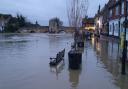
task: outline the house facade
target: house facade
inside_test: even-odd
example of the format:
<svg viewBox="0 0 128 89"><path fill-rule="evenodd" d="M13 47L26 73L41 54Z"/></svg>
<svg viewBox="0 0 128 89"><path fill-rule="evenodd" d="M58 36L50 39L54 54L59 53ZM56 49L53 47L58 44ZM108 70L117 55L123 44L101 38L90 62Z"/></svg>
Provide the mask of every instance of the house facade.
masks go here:
<svg viewBox="0 0 128 89"><path fill-rule="evenodd" d="M95 24L96 28L99 32L101 34L105 34L110 36L114 36L120 38L121 34L122 33L124 32L124 28L123 24L125 20L126 13L125 8L127 4L128 6L128 2L126 3L127 0L109 0L107 4L105 4L105 5L100 11L100 6L99 9L96 15L95 16ZM127 30L127 34L126 37L128 41L128 28ZM128 11L127 12L128 14Z"/></svg>
<svg viewBox="0 0 128 89"><path fill-rule="evenodd" d="M95 27L94 18L84 18L82 22L82 26L85 31L89 31L94 32L95 31Z"/></svg>
<svg viewBox="0 0 128 89"><path fill-rule="evenodd" d="M127 12L128 13L128 11L126 12L125 13L125 8L128 2L126 4L126 0L109 0L109 5L110 3L109 8L109 35L120 37L122 35L120 34L124 32L124 28L123 24L125 20L125 16ZM126 38L128 41L128 28L127 30Z"/></svg>
<svg viewBox="0 0 128 89"><path fill-rule="evenodd" d="M101 34L107 35L108 37L109 33L109 21L108 17L110 16L108 16L109 10L108 6L109 8L109 4L105 4L105 5L101 11L102 11L102 17L103 15L102 22L102 30Z"/></svg>
<svg viewBox="0 0 128 89"><path fill-rule="evenodd" d="M95 33L96 35L100 35L102 31L103 25L103 15L99 4L99 8L96 15L95 16Z"/></svg>

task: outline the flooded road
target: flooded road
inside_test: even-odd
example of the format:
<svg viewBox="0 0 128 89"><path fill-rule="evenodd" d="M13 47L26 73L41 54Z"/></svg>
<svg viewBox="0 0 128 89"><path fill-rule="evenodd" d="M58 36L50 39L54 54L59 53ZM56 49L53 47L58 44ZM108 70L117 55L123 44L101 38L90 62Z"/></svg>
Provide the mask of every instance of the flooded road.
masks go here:
<svg viewBox="0 0 128 89"><path fill-rule="evenodd" d="M47 34L0 34L0 89L128 89L128 73L126 76L122 76L120 73L121 66L119 56L120 55L119 46L117 42L113 42L109 41L93 39L92 41L86 41L85 43L85 47L83 53L82 64L82 68L79 70L75 71L68 68L68 53L71 48L70 49L71 44L73 41L73 36L70 34L61 34L59 35ZM49 58L51 57L55 57L56 53L64 48L66 49L66 53L64 63L60 64L60 66L55 68L51 68L49 65Z"/></svg>

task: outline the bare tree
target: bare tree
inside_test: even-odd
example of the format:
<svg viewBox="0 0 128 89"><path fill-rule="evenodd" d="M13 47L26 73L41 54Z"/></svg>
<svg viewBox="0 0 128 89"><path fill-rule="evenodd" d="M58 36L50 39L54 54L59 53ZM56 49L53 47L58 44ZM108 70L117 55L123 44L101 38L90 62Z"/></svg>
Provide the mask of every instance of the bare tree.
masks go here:
<svg viewBox="0 0 128 89"><path fill-rule="evenodd" d="M69 26L74 27L75 27L76 30L79 26L80 28L82 24L82 20L86 15L87 17L88 4L89 6L88 0L67 0L67 11L69 23Z"/></svg>
<svg viewBox="0 0 128 89"><path fill-rule="evenodd" d="M82 39L82 35L79 34L79 29L82 25L82 21L84 17L85 18L87 15L88 6L89 6L88 0L67 0L67 12L68 16L69 24L70 27L74 27L75 31L74 38L74 47L76 51L76 49L77 43L82 40L81 37Z"/></svg>

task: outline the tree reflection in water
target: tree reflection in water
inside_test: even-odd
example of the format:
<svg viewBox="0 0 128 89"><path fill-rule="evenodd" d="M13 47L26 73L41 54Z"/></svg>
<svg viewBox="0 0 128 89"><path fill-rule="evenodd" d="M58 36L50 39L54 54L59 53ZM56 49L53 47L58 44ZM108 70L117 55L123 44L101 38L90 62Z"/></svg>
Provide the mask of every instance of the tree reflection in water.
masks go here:
<svg viewBox="0 0 128 89"><path fill-rule="evenodd" d="M79 77L81 72L81 68L80 70L73 70L69 69L69 81L71 84L72 89L77 89L77 87L79 83Z"/></svg>

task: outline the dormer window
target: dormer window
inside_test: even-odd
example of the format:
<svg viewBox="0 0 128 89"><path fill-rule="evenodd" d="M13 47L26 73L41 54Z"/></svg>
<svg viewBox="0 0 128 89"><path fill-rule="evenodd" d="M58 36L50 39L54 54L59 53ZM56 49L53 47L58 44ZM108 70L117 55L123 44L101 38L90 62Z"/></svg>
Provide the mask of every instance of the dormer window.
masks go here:
<svg viewBox="0 0 128 89"><path fill-rule="evenodd" d="M110 11L110 15L108 16L112 17L112 8Z"/></svg>
<svg viewBox="0 0 128 89"><path fill-rule="evenodd" d="M122 9L121 12L123 16L124 14L124 1L122 4Z"/></svg>

